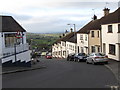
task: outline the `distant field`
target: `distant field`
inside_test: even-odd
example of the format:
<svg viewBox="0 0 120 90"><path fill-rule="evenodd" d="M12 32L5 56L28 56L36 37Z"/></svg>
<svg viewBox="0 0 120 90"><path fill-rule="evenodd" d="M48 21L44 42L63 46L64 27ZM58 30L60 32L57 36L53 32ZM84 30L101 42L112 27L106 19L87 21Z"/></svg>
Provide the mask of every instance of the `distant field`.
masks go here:
<svg viewBox="0 0 120 90"><path fill-rule="evenodd" d="M27 42L31 45L32 49L35 49L37 46L37 50L41 50L40 51L44 49L47 50L51 50L52 45L58 38L59 40L59 36L62 35L60 33L46 34L30 33L27 33Z"/></svg>
<svg viewBox="0 0 120 90"><path fill-rule="evenodd" d="M41 36L47 36L58 37L62 34L61 33L57 33L49 34L44 34L32 33L27 33L28 36L31 35L35 36L33 35Z"/></svg>

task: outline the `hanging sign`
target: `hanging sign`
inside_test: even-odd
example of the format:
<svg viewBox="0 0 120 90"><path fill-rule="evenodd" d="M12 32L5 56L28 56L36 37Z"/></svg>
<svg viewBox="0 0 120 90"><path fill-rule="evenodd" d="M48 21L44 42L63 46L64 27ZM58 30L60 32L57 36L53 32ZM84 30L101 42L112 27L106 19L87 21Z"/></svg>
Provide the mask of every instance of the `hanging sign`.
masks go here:
<svg viewBox="0 0 120 90"><path fill-rule="evenodd" d="M16 36L16 38L20 39L21 37L22 39L22 33L19 31L17 31Z"/></svg>

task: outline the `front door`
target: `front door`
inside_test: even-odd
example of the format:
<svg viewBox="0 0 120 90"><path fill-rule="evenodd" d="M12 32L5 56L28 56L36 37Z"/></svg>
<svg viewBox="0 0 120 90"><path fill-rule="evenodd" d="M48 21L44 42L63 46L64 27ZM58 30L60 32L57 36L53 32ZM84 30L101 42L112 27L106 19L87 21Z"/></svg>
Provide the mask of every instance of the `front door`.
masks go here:
<svg viewBox="0 0 120 90"><path fill-rule="evenodd" d="M119 46L119 62L120 60L120 44Z"/></svg>
<svg viewBox="0 0 120 90"><path fill-rule="evenodd" d="M106 54L106 45L107 44L103 43L103 53Z"/></svg>

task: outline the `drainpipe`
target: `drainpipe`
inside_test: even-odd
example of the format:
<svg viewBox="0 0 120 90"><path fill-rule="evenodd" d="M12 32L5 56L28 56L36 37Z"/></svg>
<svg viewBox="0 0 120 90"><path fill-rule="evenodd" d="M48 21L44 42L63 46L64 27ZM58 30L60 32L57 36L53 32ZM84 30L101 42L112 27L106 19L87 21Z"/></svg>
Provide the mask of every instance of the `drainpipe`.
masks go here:
<svg viewBox="0 0 120 90"><path fill-rule="evenodd" d="M100 28L100 40L101 52L103 52L102 49L102 32Z"/></svg>
<svg viewBox="0 0 120 90"><path fill-rule="evenodd" d="M88 35L88 55L90 52L89 41L89 32Z"/></svg>

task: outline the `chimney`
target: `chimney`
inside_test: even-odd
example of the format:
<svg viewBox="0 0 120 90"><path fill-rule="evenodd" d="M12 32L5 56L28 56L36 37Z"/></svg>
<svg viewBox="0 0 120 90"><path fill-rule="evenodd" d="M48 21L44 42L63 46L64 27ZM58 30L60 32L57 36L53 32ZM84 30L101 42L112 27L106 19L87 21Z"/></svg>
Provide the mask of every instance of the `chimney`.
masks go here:
<svg viewBox="0 0 120 90"><path fill-rule="evenodd" d="M73 31L72 27L71 29L70 29L72 33Z"/></svg>
<svg viewBox="0 0 120 90"><path fill-rule="evenodd" d="M106 8L103 9L104 13L104 16L107 16L109 13L110 9Z"/></svg>
<svg viewBox="0 0 120 90"><path fill-rule="evenodd" d="M93 17L93 20L96 20L97 18L97 16L95 14Z"/></svg>

